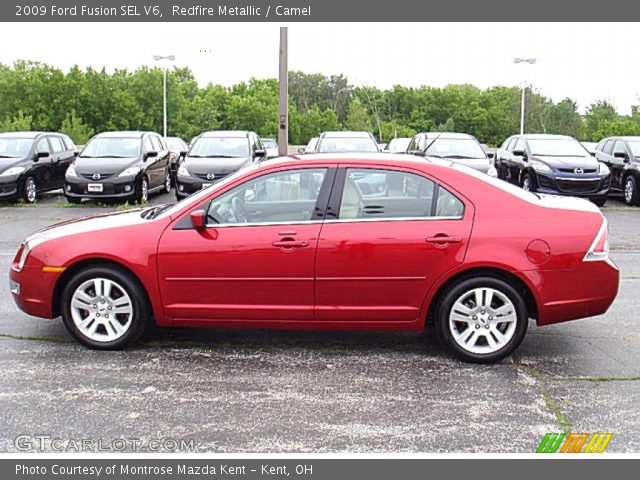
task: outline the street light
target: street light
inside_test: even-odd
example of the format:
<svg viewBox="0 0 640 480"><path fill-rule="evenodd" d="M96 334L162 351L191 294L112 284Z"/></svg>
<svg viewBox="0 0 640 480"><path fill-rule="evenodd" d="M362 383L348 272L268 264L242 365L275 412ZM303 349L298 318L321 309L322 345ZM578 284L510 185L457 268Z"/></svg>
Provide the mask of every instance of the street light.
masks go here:
<svg viewBox="0 0 640 480"><path fill-rule="evenodd" d="M525 95L526 83L527 82L523 81L522 89L521 104L521 108L520 131L520 135L524 134L525 109ZM536 58L514 58L514 63L517 64L523 63L532 65L536 63Z"/></svg>
<svg viewBox="0 0 640 480"><path fill-rule="evenodd" d="M167 95L166 72L166 63L164 62L162 63L163 75L163 135L166 139L167 135ZM161 61L166 60L171 61L175 61L175 55L162 56L160 55L154 55L153 57L154 61Z"/></svg>

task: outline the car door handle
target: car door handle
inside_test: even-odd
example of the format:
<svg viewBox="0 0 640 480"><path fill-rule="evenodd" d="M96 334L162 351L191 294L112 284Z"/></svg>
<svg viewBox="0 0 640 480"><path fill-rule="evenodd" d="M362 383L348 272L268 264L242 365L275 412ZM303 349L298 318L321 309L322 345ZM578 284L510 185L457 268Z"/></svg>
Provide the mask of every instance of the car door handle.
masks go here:
<svg viewBox="0 0 640 480"><path fill-rule="evenodd" d="M309 242L305 240L301 241L291 240L283 240L279 241L274 241L272 244L273 246L281 248L294 248L307 247L309 244Z"/></svg>
<svg viewBox="0 0 640 480"><path fill-rule="evenodd" d="M458 236L437 235L432 237L428 237L424 240L428 243L439 244L462 243L462 237Z"/></svg>

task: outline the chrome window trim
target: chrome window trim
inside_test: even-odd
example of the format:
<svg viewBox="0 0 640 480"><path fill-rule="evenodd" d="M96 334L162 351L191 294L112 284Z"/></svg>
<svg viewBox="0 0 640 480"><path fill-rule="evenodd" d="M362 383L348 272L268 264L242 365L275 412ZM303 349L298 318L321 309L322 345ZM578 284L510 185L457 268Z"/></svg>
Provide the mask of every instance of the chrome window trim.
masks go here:
<svg viewBox="0 0 640 480"><path fill-rule="evenodd" d="M287 226L306 225L328 223L344 223L377 222L419 221L455 220L462 220L464 216L435 216L431 217L407 217L385 218L342 219L316 220L293 222L282 221L284 222L265 222L226 224L207 224L205 228L227 228L242 227L265 226Z"/></svg>
<svg viewBox="0 0 640 480"><path fill-rule="evenodd" d="M215 223L206 225L206 228L227 228L242 227L265 226L292 226L301 225L320 224L324 222L324 220L310 220L306 221L299 221L293 222L289 221L275 222L255 222L247 223L249 222L239 223L227 223L221 224Z"/></svg>

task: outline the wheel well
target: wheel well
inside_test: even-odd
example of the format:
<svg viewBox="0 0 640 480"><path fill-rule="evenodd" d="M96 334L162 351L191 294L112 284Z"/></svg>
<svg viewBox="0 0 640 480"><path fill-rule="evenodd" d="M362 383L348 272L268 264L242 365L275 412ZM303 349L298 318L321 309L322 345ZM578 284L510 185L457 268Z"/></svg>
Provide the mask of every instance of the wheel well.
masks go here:
<svg viewBox="0 0 640 480"><path fill-rule="evenodd" d="M469 278L484 276L496 278L507 282L521 294L525 303L530 318L537 319L537 306L535 298L527 285L520 279L511 273L507 271L496 268L483 267L468 270L458 273L446 281L438 290L430 303L427 315L427 323L433 321L438 307L442 298L452 284L456 283Z"/></svg>
<svg viewBox="0 0 640 480"><path fill-rule="evenodd" d="M65 270L56 283L53 293L52 305L53 319L61 315L61 298L62 292L65 286L77 272L83 269L98 266L106 266L114 268L126 273L132 277L139 285L145 293L147 303L150 305L149 295L144 285L133 271L121 264L113 260L98 258L82 260L73 264Z"/></svg>

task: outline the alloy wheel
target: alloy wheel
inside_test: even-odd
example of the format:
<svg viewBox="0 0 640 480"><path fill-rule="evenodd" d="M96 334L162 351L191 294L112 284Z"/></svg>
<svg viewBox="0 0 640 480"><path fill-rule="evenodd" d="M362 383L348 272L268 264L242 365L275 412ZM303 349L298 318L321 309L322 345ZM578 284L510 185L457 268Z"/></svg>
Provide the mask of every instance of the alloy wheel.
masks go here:
<svg viewBox="0 0 640 480"><path fill-rule="evenodd" d="M74 291L71 301L71 315L74 323L81 334L96 342L111 342L120 338L128 331L132 323L134 312L132 300L122 285L112 280L104 278L95 278L84 282Z"/></svg>
<svg viewBox="0 0 640 480"><path fill-rule="evenodd" d="M449 313L449 326L450 332L456 344L468 352L476 354L490 354L496 352L506 346L512 339L516 331L517 317L516 308L511 300L503 293L493 288L474 288L461 295L455 302Z"/></svg>
<svg viewBox="0 0 640 480"><path fill-rule="evenodd" d="M634 189L635 187L632 179L630 177L626 179L625 185L624 192L625 202L630 205L633 201L634 195Z"/></svg>
<svg viewBox="0 0 640 480"><path fill-rule="evenodd" d="M34 177L29 177L25 183L25 198L28 203L32 203L35 202L37 195L37 186Z"/></svg>

